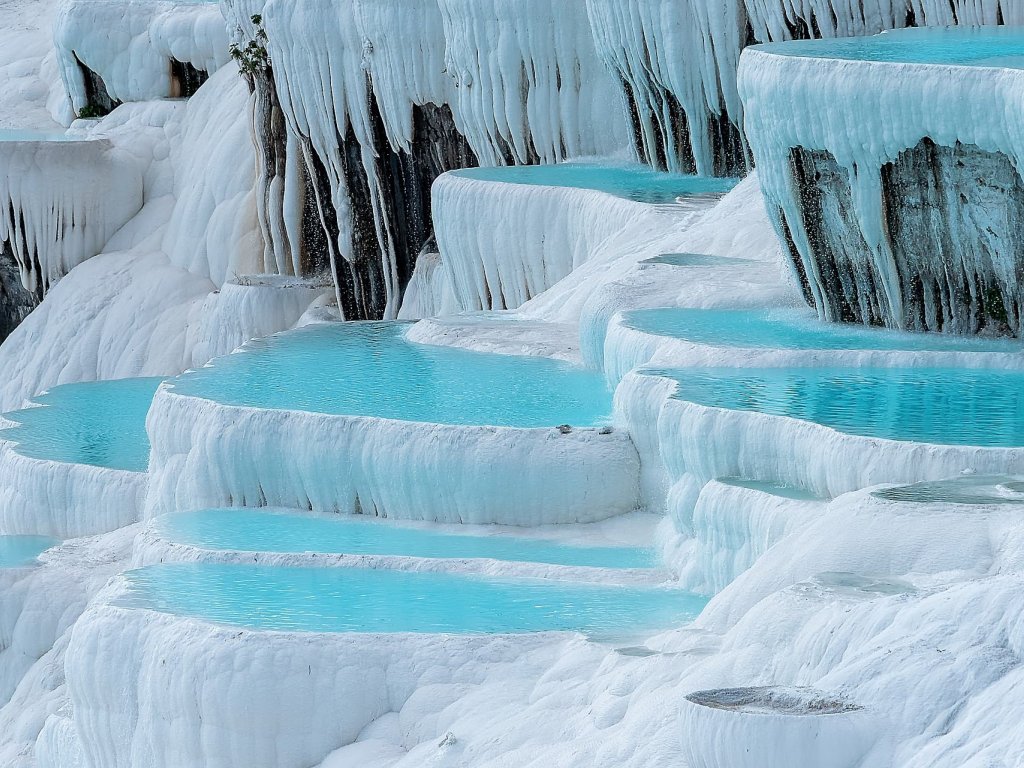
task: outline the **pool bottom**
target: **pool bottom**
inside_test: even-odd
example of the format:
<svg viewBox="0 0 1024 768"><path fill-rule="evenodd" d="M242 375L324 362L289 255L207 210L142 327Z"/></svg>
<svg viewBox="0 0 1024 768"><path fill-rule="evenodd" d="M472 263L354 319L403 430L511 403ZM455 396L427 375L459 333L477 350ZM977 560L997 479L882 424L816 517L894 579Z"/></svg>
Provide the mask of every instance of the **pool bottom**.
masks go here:
<svg viewBox="0 0 1024 768"><path fill-rule="evenodd" d="M707 599L676 589L585 585L521 580L495 580L452 575L382 570L282 567L202 563L154 565L127 573L128 592L116 602L126 608L141 608L251 629L302 632L394 634L516 634L551 631L575 631L591 634L633 633L665 629L691 622L705 605Z"/></svg>

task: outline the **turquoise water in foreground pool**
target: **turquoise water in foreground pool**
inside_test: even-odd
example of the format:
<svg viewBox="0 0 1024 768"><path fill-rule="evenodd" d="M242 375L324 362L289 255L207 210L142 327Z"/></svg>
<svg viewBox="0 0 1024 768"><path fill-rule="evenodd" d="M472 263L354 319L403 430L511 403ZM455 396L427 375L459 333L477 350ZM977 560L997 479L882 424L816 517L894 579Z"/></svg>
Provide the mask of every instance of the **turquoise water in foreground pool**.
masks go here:
<svg viewBox="0 0 1024 768"><path fill-rule="evenodd" d="M564 163L555 165L511 166L492 168L476 168L453 171L456 175L477 180L515 184L590 189L637 202L656 204L670 203L681 197L708 194L724 194L733 188L739 180L657 172L648 166L614 166L586 163Z"/></svg>
<svg viewBox="0 0 1024 768"><path fill-rule="evenodd" d="M715 368L666 371L647 368L645 372L668 376L679 383L675 398L706 406L789 417L830 427L838 431L860 436L938 444L990 447L1024 447L1024 372L1014 371L939 368L864 368Z"/></svg>
<svg viewBox="0 0 1024 768"><path fill-rule="evenodd" d="M915 503L946 503L970 505L1024 505L1024 481L1020 478L1014 478L1003 476L990 476L970 475L962 477L889 488L873 492L876 497L893 501Z"/></svg>
<svg viewBox="0 0 1024 768"><path fill-rule="evenodd" d="M79 383L59 386L33 399L39 406L5 414L16 426L0 431L0 438L17 442L16 452L31 458L141 472L147 470L150 446L145 426L146 417L156 390L162 380L158 378L138 378L109 381Z"/></svg>
<svg viewBox="0 0 1024 768"><path fill-rule="evenodd" d="M596 426L610 422L613 397L601 374L545 358L489 354L408 342L404 337L408 324L373 322L312 325L251 343L245 351L216 359L212 365L172 380L173 391L231 405L457 425L479 425L519 427Z"/></svg>
<svg viewBox="0 0 1024 768"><path fill-rule="evenodd" d="M351 568L289 568L193 563L156 565L127 573L129 592L118 604L257 629L328 632L487 634L566 630L586 632L635 632L678 626L692 621L708 600L679 590L475 578L452 575Z"/></svg>
<svg viewBox="0 0 1024 768"><path fill-rule="evenodd" d="M45 550L58 544L58 540L43 536L21 535L0 535L0 568L17 568L35 565L38 557Z"/></svg>
<svg viewBox="0 0 1024 768"><path fill-rule="evenodd" d="M695 343L723 346L764 349L811 350L883 350L993 352L1024 353L1024 342L1010 339L982 339L934 333L907 333L857 325L820 322L813 312L801 310L727 310L676 308L656 308L630 311L623 314L623 322L626 326L651 334L681 339Z"/></svg>
<svg viewBox="0 0 1024 768"><path fill-rule="evenodd" d="M774 43L755 47L774 53L794 56L896 63L939 64L1024 68L1024 30L1012 27L960 27L956 28L928 28L897 30L866 37Z"/></svg>
<svg viewBox="0 0 1024 768"><path fill-rule="evenodd" d="M478 535L444 532L385 521L342 516L320 517L295 512L239 509L213 509L167 515L158 522L160 534L176 542L209 549L288 553L315 552L456 559L475 558L609 568L651 568L657 564L654 550L640 548L595 546L572 546L544 540L501 534Z"/></svg>

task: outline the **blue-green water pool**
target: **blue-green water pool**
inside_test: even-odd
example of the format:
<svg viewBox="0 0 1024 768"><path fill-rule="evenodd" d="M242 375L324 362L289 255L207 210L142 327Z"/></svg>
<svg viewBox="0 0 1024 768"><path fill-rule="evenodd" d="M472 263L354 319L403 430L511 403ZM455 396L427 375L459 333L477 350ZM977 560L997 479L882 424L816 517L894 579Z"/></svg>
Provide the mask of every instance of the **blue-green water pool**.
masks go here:
<svg viewBox="0 0 1024 768"><path fill-rule="evenodd" d="M613 397L601 374L545 358L478 353L453 348L411 343L405 339L406 323L373 322L312 325L251 343L245 351L219 358L211 365L171 380L175 392L231 405L455 425L478 425L519 427L596 426L610 422Z"/></svg>
<svg viewBox="0 0 1024 768"><path fill-rule="evenodd" d="M858 325L825 323L818 320L815 313L801 310L751 310L672 308L657 308L630 311L623 314L623 322L626 326L651 334L681 339L695 343L746 348L804 350L884 350L1024 353L1024 343L1010 339L981 339L934 333L907 333Z"/></svg>
<svg viewBox="0 0 1024 768"><path fill-rule="evenodd" d="M0 535L0 568L17 568L30 566L36 564L38 556L45 550L58 544L58 540L43 536L21 535Z"/></svg>
<svg viewBox="0 0 1024 768"><path fill-rule="evenodd" d="M64 142L77 140L76 138L68 136L62 132L52 131L21 130L15 129L0 129L0 142Z"/></svg>
<svg viewBox="0 0 1024 768"><path fill-rule="evenodd" d="M689 253L666 253L643 260L639 263L647 265L661 265L683 267L708 267L731 266L751 263L749 259L726 257L707 254Z"/></svg>
<svg viewBox="0 0 1024 768"><path fill-rule="evenodd" d="M553 165L515 166L465 169L454 171L456 175L477 180L515 184L574 188L595 190L637 202L656 204L670 203L681 197L711 194L724 194L733 188L738 180L658 172L647 166L620 166L578 162Z"/></svg>
<svg viewBox="0 0 1024 768"><path fill-rule="evenodd" d="M666 376L678 382L676 398L706 406L789 417L830 427L840 432L867 437L940 444L1006 448L1024 446L1024 372L991 370L940 368L719 368L645 371Z"/></svg>
<svg viewBox="0 0 1024 768"><path fill-rule="evenodd" d="M568 630L595 633L654 630L689 623L707 603L705 598L674 589L577 584L523 580L496 580L452 575L352 568L302 568L194 563L156 565L127 573L129 589L119 604L256 629L328 632L485 634Z"/></svg>
<svg viewBox="0 0 1024 768"><path fill-rule="evenodd" d="M158 378L138 378L107 381L78 383L59 386L32 400L40 405L4 415L17 424L0 432L0 438L16 442L18 452L31 458L141 472L147 470L150 446L145 426L146 417L156 390L162 380Z"/></svg>
<svg viewBox="0 0 1024 768"><path fill-rule="evenodd" d="M475 558L608 568L651 568L657 564L654 550L638 547L574 546L541 539L494 533L478 535L446 532L387 521L340 516L320 517L283 510L211 509L167 515L157 523L160 534L173 541L207 549L286 553L314 552L452 559Z"/></svg>
<svg viewBox="0 0 1024 768"><path fill-rule="evenodd" d="M892 31L873 36L822 40L796 41L768 44L757 47L771 52L795 56L897 63L962 65L1024 68L1024 30L1013 27L958 27L954 28L917 28Z"/></svg>

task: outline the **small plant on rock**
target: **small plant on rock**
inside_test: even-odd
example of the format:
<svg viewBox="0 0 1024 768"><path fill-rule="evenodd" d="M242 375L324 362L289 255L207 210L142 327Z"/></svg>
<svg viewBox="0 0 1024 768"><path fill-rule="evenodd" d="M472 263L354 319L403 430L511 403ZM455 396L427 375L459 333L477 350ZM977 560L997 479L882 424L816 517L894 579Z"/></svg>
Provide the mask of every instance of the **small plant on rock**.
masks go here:
<svg viewBox="0 0 1024 768"><path fill-rule="evenodd" d="M237 62L241 75L250 80L265 74L270 67L270 58L267 45L269 39L263 24L262 15L256 14L251 17L251 21L256 31L255 37L243 46L237 42L233 42L229 49L231 57Z"/></svg>

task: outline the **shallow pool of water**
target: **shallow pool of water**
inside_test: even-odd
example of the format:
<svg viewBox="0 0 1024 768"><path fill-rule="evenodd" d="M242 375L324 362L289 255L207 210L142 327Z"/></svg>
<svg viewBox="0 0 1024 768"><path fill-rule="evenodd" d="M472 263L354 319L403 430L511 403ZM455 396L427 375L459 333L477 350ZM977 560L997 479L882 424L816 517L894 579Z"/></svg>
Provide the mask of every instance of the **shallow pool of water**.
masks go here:
<svg viewBox="0 0 1024 768"><path fill-rule="evenodd" d="M1024 30L1012 27L960 27L956 28L924 28L893 31L874 36L825 40L799 41L769 44L758 47L775 53L795 56L896 63L939 64L1024 68Z"/></svg>
<svg viewBox="0 0 1024 768"><path fill-rule="evenodd" d="M515 166L456 170L457 175L478 180L515 184L590 189L637 202L656 204L670 203L681 197L711 194L724 194L733 188L738 180L706 177L659 172L647 166L615 166L586 163L564 163L555 165Z"/></svg>
<svg viewBox="0 0 1024 768"><path fill-rule="evenodd" d="M1019 478L1012 478L1001 476L969 476L889 488L873 492L876 497L892 501L929 504L942 503L973 505L1024 505L1024 485Z"/></svg>
<svg viewBox="0 0 1024 768"><path fill-rule="evenodd" d="M657 563L652 549L602 546L574 546L546 540L480 530L480 535L446 532L392 522L341 516L321 517L281 510L213 509L168 515L158 522L160 534L173 541L206 549L286 553L311 552L455 559L475 558L608 568L651 568Z"/></svg>
<svg viewBox="0 0 1024 768"><path fill-rule="evenodd" d="M639 263L646 265L660 265L684 267L707 267L732 266L752 263L749 259L725 257L707 254L689 253L666 253L643 260Z"/></svg>
<svg viewBox="0 0 1024 768"><path fill-rule="evenodd" d="M68 136L62 132L52 132L28 130L4 129L0 129L0 142L58 142L73 141L77 139Z"/></svg>
<svg viewBox="0 0 1024 768"><path fill-rule="evenodd" d="M486 634L566 630L586 632L636 632L678 626L694 619L706 602L706 598L671 589L574 584L520 580L496 580L449 575L352 568L287 568L197 563L156 565L128 573L129 593L119 601L122 605L199 618L209 621L260 629L330 632Z"/></svg>
<svg viewBox="0 0 1024 768"><path fill-rule="evenodd" d="M798 501L821 501L823 498L810 492L796 487L780 485L763 481L751 480L735 477L717 478L718 482L729 486L751 490L773 496Z"/></svg>
<svg viewBox="0 0 1024 768"><path fill-rule="evenodd" d="M655 308L630 311L623 314L623 323L627 326L650 334L681 339L699 344L762 349L821 350L879 350L993 352L1024 353L1024 343L1010 339L980 339L933 333L908 333L857 325L827 323L819 321L813 312L798 310L728 310L677 308Z"/></svg>
<svg viewBox="0 0 1024 768"><path fill-rule="evenodd" d="M38 556L45 550L58 544L58 540L43 536L21 535L0 535L0 568L15 568L31 566L36 564Z"/></svg>
<svg viewBox="0 0 1024 768"><path fill-rule="evenodd" d="M864 368L783 368L777 369L717 368L646 372L668 376L678 382L676 398L710 407L763 413L817 423L851 435L939 444L991 447L1024 447L1024 372L949 368Z"/></svg>
<svg viewBox="0 0 1024 768"><path fill-rule="evenodd" d="M217 359L212 365L172 380L174 391L231 405L457 425L481 425L523 427L594 426L610 422L613 397L601 374L545 358L478 353L453 348L411 343L404 339L408 324L376 322L316 324L251 343L245 351Z"/></svg>
<svg viewBox="0 0 1024 768"><path fill-rule="evenodd" d="M0 438L17 442L17 452L29 457L66 463L83 464L121 470L142 471L147 470L150 446L145 426L146 417L156 390L162 380L158 378L137 378L109 381L80 383L58 386L32 400L40 406L4 414L17 425L0 431Z"/></svg>

